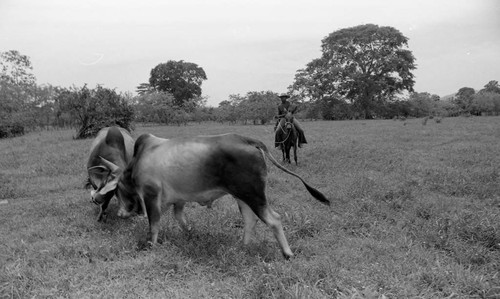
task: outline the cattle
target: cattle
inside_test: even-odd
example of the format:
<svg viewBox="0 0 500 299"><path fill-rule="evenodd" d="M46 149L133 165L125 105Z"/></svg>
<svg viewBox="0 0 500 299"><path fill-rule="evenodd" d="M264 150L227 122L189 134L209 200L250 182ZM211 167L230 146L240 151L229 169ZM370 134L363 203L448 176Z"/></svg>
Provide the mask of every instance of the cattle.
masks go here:
<svg viewBox="0 0 500 299"><path fill-rule="evenodd" d="M97 220L102 221L106 215L105 211L114 193L119 178L113 175L115 167L125 168L132 159L134 146L134 140L125 129L117 127L107 127L100 130L90 146L90 153L87 164L88 177L86 187L92 187L91 194L94 203L100 205L100 211ZM95 193L103 194L99 198L99 200L95 200ZM111 169L109 165L114 165Z"/></svg>
<svg viewBox="0 0 500 299"><path fill-rule="evenodd" d="M266 156L276 167L296 177L301 181L312 196L321 202L329 205L329 200L319 191L309 185L298 175L281 166L269 152L265 144L257 140L234 134L168 139L162 139L150 134L140 135L135 144L134 158L125 170L109 161L107 167L115 169L111 176L120 176L116 193L121 204L117 216L124 218L130 217L138 211L145 210L149 223L148 241L153 245L157 243L160 226L161 208L163 202L167 208L173 205L174 216L183 230L190 231L183 210L187 202L209 203L227 194L232 195L236 200L244 221L243 243L248 245L254 232L258 218L271 228L285 258L291 258L293 254L285 237L279 215L268 206L265 192L267 169L265 160ZM97 201L101 195L98 191L95 195Z"/></svg>

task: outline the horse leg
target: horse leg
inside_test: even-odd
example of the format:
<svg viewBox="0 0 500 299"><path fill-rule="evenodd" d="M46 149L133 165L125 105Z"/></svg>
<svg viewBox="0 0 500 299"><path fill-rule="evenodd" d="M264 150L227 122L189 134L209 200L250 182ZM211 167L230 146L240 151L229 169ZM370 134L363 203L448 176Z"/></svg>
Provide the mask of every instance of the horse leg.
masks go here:
<svg viewBox="0 0 500 299"><path fill-rule="evenodd" d="M298 165L297 160L297 142L294 142L293 148L294 158L296 165Z"/></svg>
<svg viewBox="0 0 500 299"><path fill-rule="evenodd" d="M289 164L291 163L290 154L290 144L287 144L286 147L286 162L290 163Z"/></svg>

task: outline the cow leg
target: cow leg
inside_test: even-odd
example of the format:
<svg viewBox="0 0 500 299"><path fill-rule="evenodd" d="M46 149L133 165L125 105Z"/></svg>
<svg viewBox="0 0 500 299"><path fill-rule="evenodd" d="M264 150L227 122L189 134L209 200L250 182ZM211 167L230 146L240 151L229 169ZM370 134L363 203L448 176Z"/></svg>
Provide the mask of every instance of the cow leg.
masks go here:
<svg viewBox="0 0 500 299"><path fill-rule="evenodd" d="M257 216L247 204L242 201L238 199L236 199L238 204L239 209L244 221L244 232L243 241L244 245L248 245L255 234L256 223L257 223L258 218Z"/></svg>
<svg viewBox="0 0 500 299"><path fill-rule="evenodd" d="M270 207L266 206L259 210L262 211L258 214L259 218L271 228L275 237L279 244L281 248L283 256L288 259L294 256L285 237L282 225L280 218L281 218L279 214L274 212Z"/></svg>
<svg viewBox="0 0 500 299"><path fill-rule="evenodd" d="M106 215L107 215L105 211L109 204L110 200L111 199L107 200L101 205L100 206L100 211L98 215L97 220L98 222L105 221L105 219Z"/></svg>
<svg viewBox="0 0 500 299"><path fill-rule="evenodd" d="M174 216L182 229L187 232L191 231L191 228L187 223L186 219L183 208L184 210L185 203L176 203L172 205L174 205L174 209L173 210Z"/></svg>
<svg viewBox="0 0 500 299"><path fill-rule="evenodd" d="M161 200L159 192L152 188L146 188L144 196L144 202L146 209L146 211L148 218L150 229L148 238L149 242L153 245L158 242L158 236L160 227L161 209Z"/></svg>

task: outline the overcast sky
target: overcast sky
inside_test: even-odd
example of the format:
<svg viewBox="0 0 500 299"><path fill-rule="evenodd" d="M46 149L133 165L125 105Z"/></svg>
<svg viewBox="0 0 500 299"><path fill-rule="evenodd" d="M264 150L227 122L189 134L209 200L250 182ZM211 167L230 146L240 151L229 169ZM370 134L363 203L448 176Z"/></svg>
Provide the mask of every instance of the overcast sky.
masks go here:
<svg viewBox="0 0 500 299"><path fill-rule="evenodd" d="M396 28L409 39L409 48L417 59L415 90L444 96L455 92L462 87L481 88L491 80L500 81L500 0L418 0L412 1L394 0L351 0L347 1L325 0L176 0L136 1L0 0L0 51L17 50L31 58L38 83L67 87L87 83L92 87L98 84L121 91L135 92L136 86L148 81L150 70L158 64L170 60L182 60L198 64L205 70L208 78L202 85L203 95L208 97L208 104L214 106L232 94L244 95L250 91L265 91L284 92L293 82L295 73L313 59L321 56L321 40L329 34L340 29L369 23Z"/></svg>

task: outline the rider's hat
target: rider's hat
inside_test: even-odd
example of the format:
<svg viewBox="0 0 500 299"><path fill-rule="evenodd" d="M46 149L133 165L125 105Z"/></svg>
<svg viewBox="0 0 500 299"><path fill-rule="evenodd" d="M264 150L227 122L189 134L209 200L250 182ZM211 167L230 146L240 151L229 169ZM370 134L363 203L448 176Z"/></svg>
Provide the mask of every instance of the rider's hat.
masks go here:
<svg viewBox="0 0 500 299"><path fill-rule="evenodd" d="M283 93L279 95L279 98L290 98L290 97L287 93Z"/></svg>

